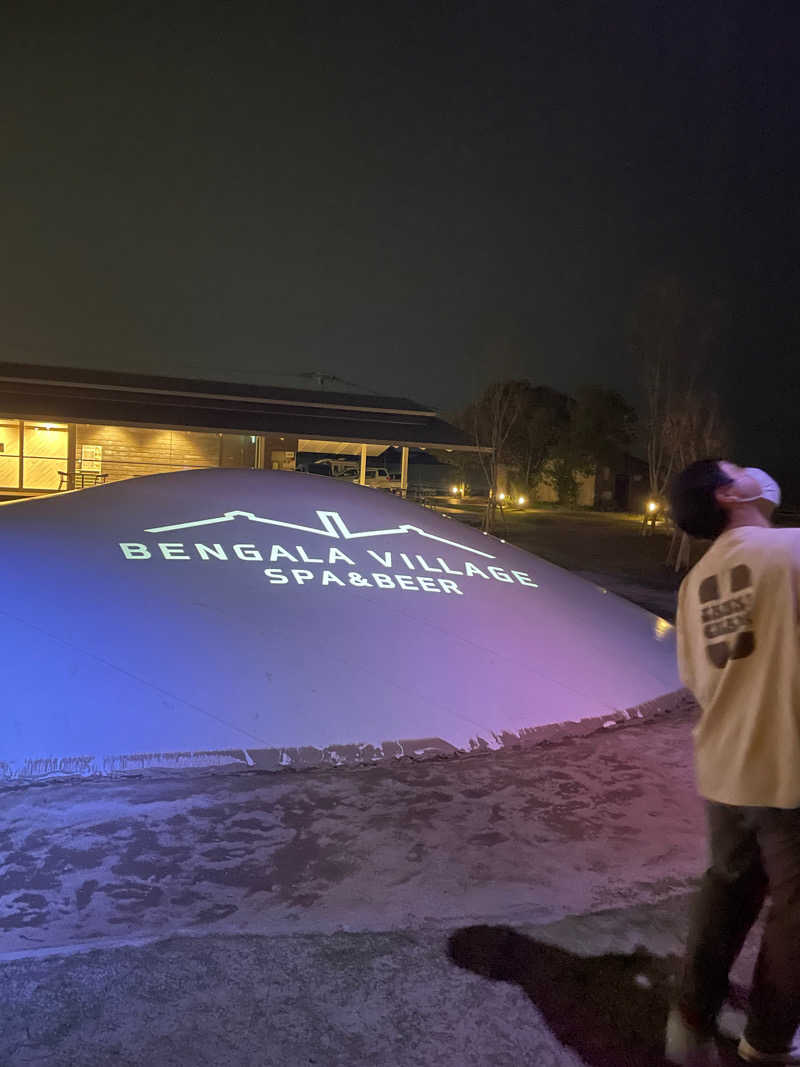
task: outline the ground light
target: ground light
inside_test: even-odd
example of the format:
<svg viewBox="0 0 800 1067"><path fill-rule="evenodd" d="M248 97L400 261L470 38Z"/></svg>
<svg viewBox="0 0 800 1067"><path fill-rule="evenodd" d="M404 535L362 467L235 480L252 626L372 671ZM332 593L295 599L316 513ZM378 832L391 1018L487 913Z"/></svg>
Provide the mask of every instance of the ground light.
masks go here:
<svg viewBox="0 0 800 1067"><path fill-rule="evenodd" d="M647 501L643 515L642 526L643 532L654 531L659 518L660 506L658 501L652 499Z"/></svg>

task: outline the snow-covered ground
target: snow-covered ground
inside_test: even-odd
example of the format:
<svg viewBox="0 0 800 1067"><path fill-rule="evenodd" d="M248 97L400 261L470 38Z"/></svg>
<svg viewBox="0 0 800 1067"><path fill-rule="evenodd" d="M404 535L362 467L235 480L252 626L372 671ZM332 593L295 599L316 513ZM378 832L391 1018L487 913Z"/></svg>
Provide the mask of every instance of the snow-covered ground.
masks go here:
<svg viewBox="0 0 800 1067"><path fill-rule="evenodd" d="M3 865L0 869L0 956L5 993L0 1022L0 1062L14 1064L275 1064L420 1064L455 1065L514 1064L654 1067L674 954L681 952L688 898L706 855L702 807L694 792L688 711L523 750L418 762L406 760L360 769L171 773L162 777L11 786L1 792ZM493 957L515 961L505 984L488 981ZM447 938L456 934L458 968L448 956ZM740 965L743 982L753 958L749 949Z"/></svg>

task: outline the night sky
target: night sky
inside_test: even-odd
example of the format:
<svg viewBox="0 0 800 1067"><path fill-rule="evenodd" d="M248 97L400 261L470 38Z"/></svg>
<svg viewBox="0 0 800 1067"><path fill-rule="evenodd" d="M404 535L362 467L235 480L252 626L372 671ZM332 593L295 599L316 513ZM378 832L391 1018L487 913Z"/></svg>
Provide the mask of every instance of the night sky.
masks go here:
<svg viewBox="0 0 800 1067"><path fill-rule="evenodd" d="M726 327L712 375L734 420L740 458L791 472L799 392L798 117L795 52L800 33L800 4L707 1L530 2L525 4L268 4L255 13L250 5L109 5L103 15L79 5L7 7L0 48L2 278L0 308L2 359L248 380L319 370L377 391L404 394L452 412L492 378L515 375L568 390L587 382L617 386L636 400L638 376L626 347L627 325L641 289L651 279L674 274L701 300L723 301Z"/></svg>

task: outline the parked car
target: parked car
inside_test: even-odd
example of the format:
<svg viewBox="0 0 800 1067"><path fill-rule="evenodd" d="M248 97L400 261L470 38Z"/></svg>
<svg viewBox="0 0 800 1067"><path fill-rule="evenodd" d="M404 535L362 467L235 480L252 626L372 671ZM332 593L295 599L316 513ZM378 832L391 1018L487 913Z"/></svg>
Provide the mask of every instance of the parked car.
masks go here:
<svg viewBox="0 0 800 1067"><path fill-rule="evenodd" d="M365 475L365 484L372 488L384 488L386 489L399 488L399 476L392 476L386 468L382 467L367 467ZM351 480L357 484L360 482L360 472L357 472L357 476Z"/></svg>
<svg viewBox="0 0 800 1067"><path fill-rule="evenodd" d="M344 461L331 458L326 458L311 462L307 468L309 472L326 476L337 477L341 477L358 478L359 472L359 467L355 465L352 460Z"/></svg>

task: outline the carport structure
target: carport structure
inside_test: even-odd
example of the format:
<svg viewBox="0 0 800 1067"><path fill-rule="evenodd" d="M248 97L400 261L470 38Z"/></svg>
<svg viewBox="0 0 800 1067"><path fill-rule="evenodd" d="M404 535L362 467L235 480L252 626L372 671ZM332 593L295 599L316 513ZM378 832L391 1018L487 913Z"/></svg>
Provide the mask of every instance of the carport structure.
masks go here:
<svg viewBox="0 0 800 1067"><path fill-rule="evenodd" d="M310 388L302 377L279 376L274 384L248 384L0 362L0 496L30 496L136 476L194 468L231 467L295 470L298 451L360 456L360 483L366 482L367 459L395 446L401 451L401 493L407 491L409 450L477 451L474 443L460 430L444 421L435 410L405 398L329 390L322 375L315 378L320 388Z"/></svg>

